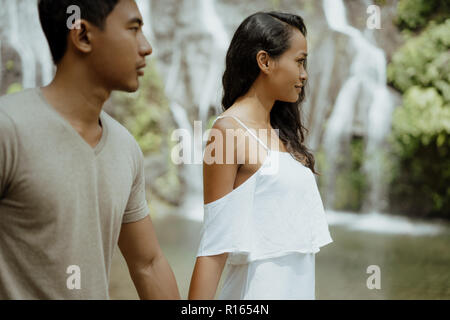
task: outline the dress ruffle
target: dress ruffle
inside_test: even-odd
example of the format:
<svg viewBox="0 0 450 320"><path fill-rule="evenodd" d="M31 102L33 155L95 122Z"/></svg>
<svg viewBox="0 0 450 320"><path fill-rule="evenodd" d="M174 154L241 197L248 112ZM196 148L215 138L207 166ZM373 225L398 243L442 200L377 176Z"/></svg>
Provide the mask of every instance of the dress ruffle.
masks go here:
<svg viewBox="0 0 450 320"><path fill-rule="evenodd" d="M303 168L301 179L301 184L290 181L282 189L290 192L278 192L280 185L274 176L262 176L259 171L227 195L213 202L204 205L204 218L200 243L197 256L209 256L229 252L228 264L242 264L257 260L282 256L293 252L314 253L320 251L320 247L333 242L329 232L322 201L313 175L307 168ZM254 201L256 196L259 201Z"/></svg>

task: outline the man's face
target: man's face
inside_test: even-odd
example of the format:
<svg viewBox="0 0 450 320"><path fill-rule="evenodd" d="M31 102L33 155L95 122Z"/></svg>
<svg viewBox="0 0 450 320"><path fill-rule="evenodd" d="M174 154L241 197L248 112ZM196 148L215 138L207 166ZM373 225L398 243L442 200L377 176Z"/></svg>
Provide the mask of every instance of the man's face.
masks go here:
<svg viewBox="0 0 450 320"><path fill-rule="evenodd" d="M134 0L120 0L114 9L106 19L104 30L96 29L94 40L92 43L93 49L89 59L90 66L99 80L103 83L111 90L118 90L130 92L136 91L139 87L139 82L138 77L144 74L142 68L145 64L145 57L152 53L152 48L145 37L142 31L142 17Z"/></svg>

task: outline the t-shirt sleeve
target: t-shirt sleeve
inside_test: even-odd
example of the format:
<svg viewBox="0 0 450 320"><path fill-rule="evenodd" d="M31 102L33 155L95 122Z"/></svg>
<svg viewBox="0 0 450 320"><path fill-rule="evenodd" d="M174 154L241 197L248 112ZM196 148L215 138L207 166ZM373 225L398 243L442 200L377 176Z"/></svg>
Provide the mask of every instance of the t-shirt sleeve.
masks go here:
<svg viewBox="0 0 450 320"><path fill-rule="evenodd" d="M136 157L137 167L136 174L127 205L124 214L123 218L122 223L128 223L135 222L144 218L149 214L149 208L146 200L145 183L144 162L144 158L141 150L136 143L135 159Z"/></svg>
<svg viewBox="0 0 450 320"><path fill-rule="evenodd" d="M18 151L18 144L16 131L15 126L12 120L4 113L0 109L0 198L3 198L7 191L11 183L17 167Z"/></svg>

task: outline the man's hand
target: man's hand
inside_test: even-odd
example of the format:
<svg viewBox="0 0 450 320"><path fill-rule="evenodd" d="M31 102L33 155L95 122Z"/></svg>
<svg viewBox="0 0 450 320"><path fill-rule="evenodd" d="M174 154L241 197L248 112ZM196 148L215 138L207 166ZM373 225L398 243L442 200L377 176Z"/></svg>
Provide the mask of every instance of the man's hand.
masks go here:
<svg viewBox="0 0 450 320"><path fill-rule="evenodd" d="M180 299L180 296L175 277L171 268L162 252L157 239L150 216L133 223L122 224L118 245L127 263L130 274L140 298L143 299L154 299L175 300Z"/></svg>

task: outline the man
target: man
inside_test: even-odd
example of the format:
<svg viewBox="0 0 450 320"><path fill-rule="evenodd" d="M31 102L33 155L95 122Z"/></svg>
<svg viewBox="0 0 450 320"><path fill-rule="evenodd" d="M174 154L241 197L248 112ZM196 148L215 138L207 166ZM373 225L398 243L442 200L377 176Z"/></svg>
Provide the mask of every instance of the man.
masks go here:
<svg viewBox="0 0 450 320"><path fill-rule="evenodd" d="M142 32L142 18L134 0L40 0L38 4L41 24L48 41L57 70L54 80L47 87L24 90L20 93L0 98L0 299L108 299L108 280L112 256L117 242L126 261L133 281L141 299L180 299L179 292L174 275L158 244L149 214L146 201L142 152L129 132L101 109L113 89L132 92L138 89L146 57L153 51ZM73 29L68 27L68 6L77 5L82 15Z"/></svg>

